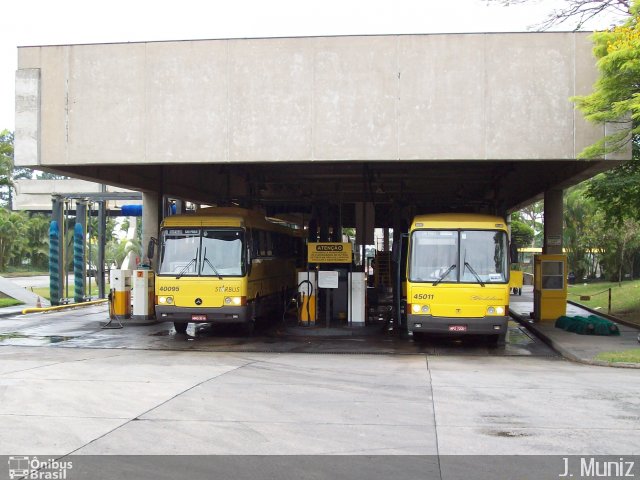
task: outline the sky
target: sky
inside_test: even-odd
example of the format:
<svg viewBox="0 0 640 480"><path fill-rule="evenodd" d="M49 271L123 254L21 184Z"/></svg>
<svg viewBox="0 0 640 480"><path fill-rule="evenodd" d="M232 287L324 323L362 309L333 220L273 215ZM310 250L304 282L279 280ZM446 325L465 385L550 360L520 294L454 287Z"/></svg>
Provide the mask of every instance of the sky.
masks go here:
<svg viewBox="0 0 640 480"><path fill-rule="evenodd" d="M563 0L530 0L524 5L499 6L483 0L208 0L55 0L7 0L2 4L0 26L0 129L14 130L14 85L18 46L198 39L380 34L414 34L480 32L513 32L524 31L545 19L546 15L563 4ZM608 28L616 18L602 18L586 27L593 29ZM564 26L559 30L571 30L572 26Z"/></svg>

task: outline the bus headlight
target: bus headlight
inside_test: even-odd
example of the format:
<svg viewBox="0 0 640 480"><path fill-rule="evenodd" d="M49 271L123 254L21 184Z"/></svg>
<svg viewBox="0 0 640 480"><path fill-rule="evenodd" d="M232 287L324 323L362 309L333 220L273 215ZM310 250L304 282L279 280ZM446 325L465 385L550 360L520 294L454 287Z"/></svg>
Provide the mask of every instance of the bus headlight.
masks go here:
<svg viewBox="0 0 640 480"><path fill-rule="evenodd" d="M171 296L161 296L159 297L158 298L158 303L161 304L169 304L169 305L173 304L173 297Z"/></svg>
<svg viewBox="0 0 640 480"><path fill-rule="evenodd" d="M427 313L430 311L430 307L428 305L412 304L411 308L412 312L416 314L419 313Z"/></svg>
<svg viewBox="0 0 640 480"><path fill-rule="evenodd" d="M238 306L242 304L242 297L225 297L224 302L227 305L231 305Z"/></svg>

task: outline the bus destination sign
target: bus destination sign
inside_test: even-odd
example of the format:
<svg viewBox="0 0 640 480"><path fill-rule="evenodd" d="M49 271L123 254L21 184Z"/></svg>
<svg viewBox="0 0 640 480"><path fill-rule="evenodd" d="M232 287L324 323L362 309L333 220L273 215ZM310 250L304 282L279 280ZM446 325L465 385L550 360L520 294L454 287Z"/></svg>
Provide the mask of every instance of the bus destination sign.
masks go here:
<svg viewBox="0 0 640 480"><path fill-rule="evenodd" d="M333 242L310 242L308 245L308 262L313 264L328 263L352 263L352 245L348 242L343 243Z"/></svg>

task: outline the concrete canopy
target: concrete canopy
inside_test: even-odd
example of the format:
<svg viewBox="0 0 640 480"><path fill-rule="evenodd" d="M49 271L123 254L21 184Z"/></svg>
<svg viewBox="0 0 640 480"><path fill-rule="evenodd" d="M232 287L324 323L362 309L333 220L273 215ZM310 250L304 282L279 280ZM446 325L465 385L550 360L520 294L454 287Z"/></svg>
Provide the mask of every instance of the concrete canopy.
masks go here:
<svg viewBox="0 0 640 480"><path fill-rule="evenodd" d="M58 172L79 178L211 204L235 202L245 206L265 206L270 213L306 211L319 202L331 204L373 201L377 207L376 221L381 227L392 206L408 206L423 212L450 210L506 212L535 199L548 189L566 187L630 157L630 152L622 152L619 157L594 161L575 160L582 149L603 136L604 128L587 125L568 98L589 92L597 74L587 33L518 33L211 40L89 45L20 47L16 86L16 165Z"/></svg>

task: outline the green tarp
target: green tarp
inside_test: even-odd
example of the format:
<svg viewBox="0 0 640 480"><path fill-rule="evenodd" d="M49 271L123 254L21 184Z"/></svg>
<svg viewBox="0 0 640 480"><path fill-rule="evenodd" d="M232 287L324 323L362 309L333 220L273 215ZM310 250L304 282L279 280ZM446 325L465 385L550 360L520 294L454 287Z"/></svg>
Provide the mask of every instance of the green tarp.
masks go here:
<svg viewBox="0 0 640 480"><path fill-rule="evenodd" d="M589 315L588 317L578 316L562 316L557 319L555 325L556 328L560 328L566 331L586 335L620 335L618 327L614 322L595 315Z"/></svg>

